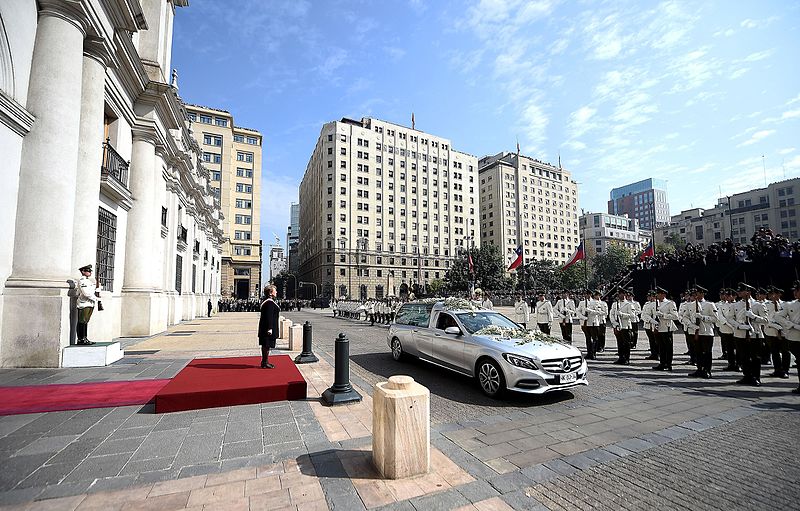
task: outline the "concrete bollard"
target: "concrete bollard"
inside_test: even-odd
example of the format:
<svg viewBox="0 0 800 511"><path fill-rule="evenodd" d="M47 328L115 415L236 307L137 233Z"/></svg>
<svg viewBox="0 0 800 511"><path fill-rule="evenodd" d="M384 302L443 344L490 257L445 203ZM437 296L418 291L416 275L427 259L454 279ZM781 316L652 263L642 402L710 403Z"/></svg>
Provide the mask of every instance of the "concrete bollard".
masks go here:
<svg viewBox="0 0 800 511"><path fill-rule="evenodd" d="M292 325L289 329L289 351L298 351L302 343L302 331L303 327L300 325Z"/></svg>
<svg viewBox="0 0 800 511"><path fill-rule="evenodd" d="M417 383L409 376L391 376L388 382L382 382L375 385L373 395L373 463L384 478L391 479L399 479L428 473L430 465L430 393L427 388Z"/></svg>
<svg viewBox="0 0 800 511"><path fill-rule="evenodd" d="M289 329L292 325L292 321L288 319L282 319L279 324L279 336L281 339L288 340L289 336Z"/></svg>

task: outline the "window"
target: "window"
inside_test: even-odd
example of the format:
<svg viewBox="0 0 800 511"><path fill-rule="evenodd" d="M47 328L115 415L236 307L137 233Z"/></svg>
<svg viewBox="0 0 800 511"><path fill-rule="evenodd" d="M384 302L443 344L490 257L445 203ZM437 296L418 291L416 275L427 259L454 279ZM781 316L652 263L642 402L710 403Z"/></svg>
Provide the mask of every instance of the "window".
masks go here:
<svg viewBox="0 0 800 511"><path fill-rule="evenodd" d="M236 183L236 191L240 193L252 193L252 185L250 185L242 183Z"/></svg>
<svg viewBox="0 0 800 511"><path fill-rule="evenodd" d="M233 138L234 142L243 143L244 141L244 137L245 136L241 135L234 134Z"/></svg>
<svg viewBox="0 0 800 511"><path fill-rule="evenodd" d="M235 214L235 223L238 224L242 224L247 225L251 224L252 220L251 216L249 215L241 215L237 214L236 216Z"/></svg>
<svg viewBox="0 0 800 511"><path fill-rule="evenodd" d="M116 232L116 216L105 210L99 207L98 218L98 232L96 252L96 276L98 284L102 285L104 290L113 291L114 269L114 263ZM162 220L165 215L166 209L162 207Z"/></svg>
<svg viewBox="0 0 800 511"><path fill-rule="evenodd" d="M237 169L236 173L237 177L241 177L252 178L253 176L253 170L251 169L241 168L237 168Z"/></svg>
<svg viewBox="0 0 800 511"><path fill-rule="evenodd" d="M228 120L223 118L215 117L215 125L218 126L223 127L227 127L228 125Z"/></svg>
<svg viewBox="0 0 800 511"><path fill-rule="evenodd" d="M217 181L221 181L221 172L219 171L211 171L212 180Z"/></svg>
<svg viewBox="0 0 800 511"><path fill-rule="evenodd" d="M211 116L202 114L201 113L199 117L200 119L200 123L209 124L213 123L212 122L212 120Z"/></svg>
<svg viewBox="0 0 800 511"><path fill-rule="evenodd" d="M247 246L235 246L234 249L235 255L246 256L252 255L251 254L251 247Z"/></svg>
<svg viewBox="0 0 800 511"><path fill-rule="evenodd" d="M237 161L252 162L253 162L253 153L250 153L238 151L237 154Z"/></svg>
<svg viewBox="0 0 800 511"><path fill-rule="evenodd" d="M252 233L249 231L241 231L237 230L236 232L235 230L235 239L238 240L251 240L252 238Z"/></svg>
<svg viewBox="0 0 800 511"><path fill-rule="evenodd" d="M236 199L236 207L238 208L247 209L251 209L252 207L252 201L247 199Z"/></svg>
<svg viewBox="0 0 800 511"><path fill-rule="evenodd" d="M196 293L196 280L197 268L196 264L192 264L192 280L191 285L192 293Z"/></svg>
<svg viewBox="0 0 800 511"><path fill-rule="evenodd" d="M182 255L176 255L176 265L175 286L175 290L181 295L182 285Z"/></svg>
<svg viewBox="0 0 800 511"><path fill-rule="evenodd" d="M246 140L247 140L247 144L254 145L258 145L259 143L259 139L256 137L252 137L248 136Z"/></svg>

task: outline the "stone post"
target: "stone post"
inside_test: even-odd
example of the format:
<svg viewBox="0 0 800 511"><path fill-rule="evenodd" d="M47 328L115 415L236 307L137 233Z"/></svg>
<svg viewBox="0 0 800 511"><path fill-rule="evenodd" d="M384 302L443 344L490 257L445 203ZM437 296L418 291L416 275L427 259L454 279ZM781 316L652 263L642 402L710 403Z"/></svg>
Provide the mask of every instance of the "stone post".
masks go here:
<svg viewBox="0 0 800 511"><path fill-rule="evenodd" d="M75 279L79 274L73 266L72 249L73 218L75 205L79 131L81 112L81 74L85 29L79 3L39 1L40 10L35 39L26 108L37 118L22 144L12 271L6 283L2 327L2 365L22 367L59 367L61 359L61 349L69 344L70 316L69 280Z"/></svg>
<svg viewBox="0 0 800 511"><path fill-rule="evenodd" d="M417 383L409 376L391 376L388 382L382 382L375 385L373 395L373 463L384 478L399 479L427 473L430 465L430 393L427 388Z"/></svg>

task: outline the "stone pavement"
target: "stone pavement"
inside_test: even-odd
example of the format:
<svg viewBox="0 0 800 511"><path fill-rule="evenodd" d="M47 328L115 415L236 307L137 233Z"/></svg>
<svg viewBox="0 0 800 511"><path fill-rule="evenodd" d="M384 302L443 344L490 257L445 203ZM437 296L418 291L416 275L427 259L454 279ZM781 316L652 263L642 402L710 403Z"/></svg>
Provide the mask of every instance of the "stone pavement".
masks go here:
<svg viewBox="0 0 800 511"><path fill-rule="evenodd" d="M288 312L290 318L314 323L315 349L322 362L300 367L309 384L309 400L154 415L150 406L61 412L0 417L0 503L16 509L540 509L765 508L769 506L793 507L800 495L797 464L800 398L788 393L797 380L770 380L761 390L730 385L734 374L721 374L712 381L687 379L683 370L670 374L652 372L639 353L632 367L612 366L610 353L590 365L590 387L541 398L515 396L500 402L484 398L473 382L422 363L399 364L390 359L386 345L386 328L328 317L321 311ZM1 385L169 377L195 356L256 355L254 336L257 314L226 313L210 319L174 326L168 333L132 344L121 363L102 369L37 370L0 370ZM369 462L372 383L400 373L410 374L432 390L432 473L402 482L380 480ZM317 398L333 381L333 338L341 330L350 336L353 381L365 401L335 408L322 407Z"/></svg>

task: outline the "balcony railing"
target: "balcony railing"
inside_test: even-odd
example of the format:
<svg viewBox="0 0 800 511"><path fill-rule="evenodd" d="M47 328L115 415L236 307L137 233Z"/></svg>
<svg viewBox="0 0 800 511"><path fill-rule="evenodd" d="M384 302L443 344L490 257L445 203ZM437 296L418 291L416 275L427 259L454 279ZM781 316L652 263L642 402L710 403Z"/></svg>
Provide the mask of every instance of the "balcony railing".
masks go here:
<svg viewBox="0 0 800 511"><path fill-rule="evenodd" d="M114 149L110 143L110 139L107 139L103 146L103 160L101 171L104 176L112 178L124 187L128 188L129 163L122 158Z"/></svg>
<svg viewBox="0 0 800 511"><path fill-rule="evenodd" d="M183 227L184 226L179 226L177 234L177 240L185 245L187 242L188 232L187 228Z"/></svg>

